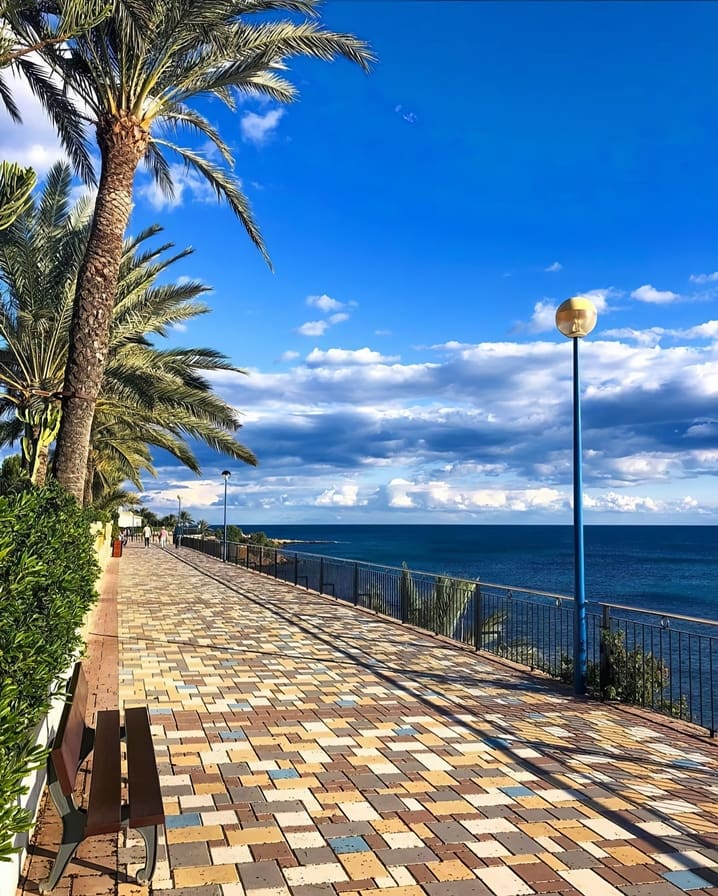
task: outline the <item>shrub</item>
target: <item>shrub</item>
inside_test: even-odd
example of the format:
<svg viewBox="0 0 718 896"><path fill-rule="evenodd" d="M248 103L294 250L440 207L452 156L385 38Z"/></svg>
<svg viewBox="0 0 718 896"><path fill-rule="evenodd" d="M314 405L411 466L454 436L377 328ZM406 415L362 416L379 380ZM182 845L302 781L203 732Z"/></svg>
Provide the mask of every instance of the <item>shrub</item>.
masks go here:
<svg viewBox="0 0 718 896"><path fill-rule="evenodd" d="M29 819L16 806L17 797L22 793L21 779L42 759L31 747L34 729L48 705L51 686L79 648L81 641L78 629L95 597L95 585L99 571L93 548L94 541L87 518L73 499L54 483L42 488L0 500L0 861L9 855L14 834L29 827Z"/></svg>

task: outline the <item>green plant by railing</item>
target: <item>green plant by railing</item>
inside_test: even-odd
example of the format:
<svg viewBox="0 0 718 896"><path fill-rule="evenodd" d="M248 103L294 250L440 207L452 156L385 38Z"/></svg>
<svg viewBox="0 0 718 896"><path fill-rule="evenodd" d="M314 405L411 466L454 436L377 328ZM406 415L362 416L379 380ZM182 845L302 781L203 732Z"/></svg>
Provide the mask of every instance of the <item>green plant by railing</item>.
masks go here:
<svg viewBox="0 0 718 896"><path fill-rule="evenodd" d="M587 687L589 692L599 695L604 699L615 700L634 705L658 709L677 718L688 719L690 714L685 700L673 701L665 696L670 684L670 669L664 660L639 647L627 648L623 631L602 628L600 638L601 662L589 662L587 672ZM561 659L561 680L567 683L573 682L573 659L564 655Z"/></svg>
<svg viewBox="0 0 718 896"><path fill-rule="evenodd" d="M34 729L48 705L50 687L80 646L79 628L89 607L95 598L95 584L99 571L93 548L94 541L86 516L73 499L53 483L43 488L0 499L0 860L10 856L14 834L29 828L29 818L16 806L22 779L41 759L40 753L31 748Z"/></svg>

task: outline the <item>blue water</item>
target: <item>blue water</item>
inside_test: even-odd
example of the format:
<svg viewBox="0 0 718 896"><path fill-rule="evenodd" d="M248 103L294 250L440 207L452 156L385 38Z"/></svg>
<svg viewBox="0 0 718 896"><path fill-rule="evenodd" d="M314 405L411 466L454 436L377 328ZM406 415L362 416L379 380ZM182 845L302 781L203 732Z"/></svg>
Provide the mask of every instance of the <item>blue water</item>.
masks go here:
<svg viewBox="0 0 718 896"><path fill-rule="evenodd" d="M404 561L410 569L445 574L465 578L568 595L573 595L573 528L569 526L359 525L245 526L245 532L263 530L271 537L306 541L288 546L289 550L364 561L398 568ZM586 592L588 601L606 601L640 608L718 620L718 526L586 526L585 531Z"/></svg>

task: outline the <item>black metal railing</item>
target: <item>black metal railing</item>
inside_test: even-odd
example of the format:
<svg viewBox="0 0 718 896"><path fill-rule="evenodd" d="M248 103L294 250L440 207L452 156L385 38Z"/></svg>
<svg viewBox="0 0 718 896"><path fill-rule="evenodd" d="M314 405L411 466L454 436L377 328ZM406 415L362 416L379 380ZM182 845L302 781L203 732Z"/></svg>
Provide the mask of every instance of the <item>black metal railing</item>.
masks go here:
<svg viewBox="0 0 718 896"><path fill-rule="evenodd" d="M295 552L287 549L227 542L227 561L403 622L543 672L570 683L573 679L574 610L572 597L550 593L311 554ZM625 702L698 724L715 736L718 730L718 622L679 615L657 613L616 604L589 602L587 609L588 659L588 688L593 695ZM183 545L222 560L222 540L188 536L183 539Z"/></svg>

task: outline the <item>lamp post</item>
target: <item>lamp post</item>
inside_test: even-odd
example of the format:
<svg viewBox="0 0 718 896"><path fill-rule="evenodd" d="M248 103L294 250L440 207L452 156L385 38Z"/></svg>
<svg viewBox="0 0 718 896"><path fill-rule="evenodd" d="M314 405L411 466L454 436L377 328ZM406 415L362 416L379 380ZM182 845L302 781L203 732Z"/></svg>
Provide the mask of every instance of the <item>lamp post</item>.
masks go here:
<svg viewBox="0 0 718 896"><path fill-rule="evenodd" d="M175 547L178 548L180 547L182 531L181 516L181 496L179 495L177 496L178 504L178 511L177 528L177 532L175 542Z"/></svg>
<svg viewBox="0 0 718 896"><path fill-rule="evenodd" d="M573 340L573 498L574 522L574 694L583 696L586 691L587 665L587 635L584 558L582 462L579 359L578 342L594 329L597 319L596 309L591 301L583 297L576 297L565 300L556 311L556 326L563 335Z"/></svg>
<svg viewBox="0 0 718 896"><path fill-rule="evenodd" d="M224 515L223 538L223 549L222 556L223 562L226 562L227 556L227 484L228 480L231 475L231 471L225 470L221 474L224 480Z"/></svg>

